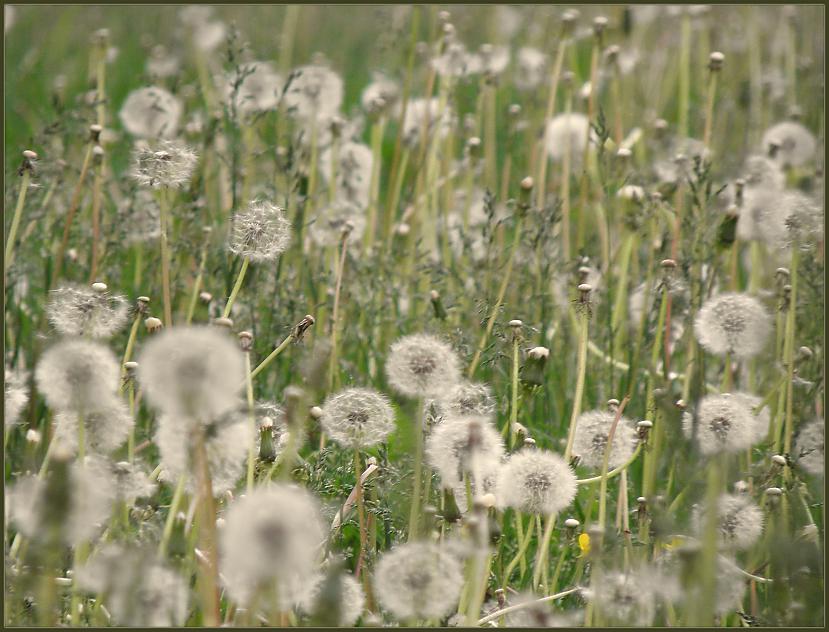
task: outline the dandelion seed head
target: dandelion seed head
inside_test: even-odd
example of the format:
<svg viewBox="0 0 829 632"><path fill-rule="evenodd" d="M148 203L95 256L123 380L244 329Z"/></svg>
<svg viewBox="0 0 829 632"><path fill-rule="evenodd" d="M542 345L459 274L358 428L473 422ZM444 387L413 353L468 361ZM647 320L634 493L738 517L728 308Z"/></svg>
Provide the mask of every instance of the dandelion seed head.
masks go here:
<svg viewBox="0 0 829 632"><path fill-rule="evenodd" d="M453 488L463 483L466 475L476 481L479 494L490 491L492 486L485 490L484 476L485 471L494 469L489 464L499 462L504 454L504 445L500 434L493 426L487 417L469 416L454 418L450 416L434 428L427 440L425 450L427 461L439 474L444 487Z"/></svg>
<svg viewBox="0 0 829 632"><path fill-rule="evenodd" d="M694 330L697 340L709 353L720 356L729 354L739 359L746 359L756 356L764 349L771 331L771 319L764 307L757 299L747 294L737 293L724 293L707 301L700 310L694 322Z"/></svg>
<svg viewBox="0 0 829 632"><path fill-rule="evenodd" d="M434 402L438 417L450 416L455 418L468 416L483 417L490 417L495 411L496 403L489 386L485 384L461 380L450 388L442 397Z"/></svg>
<svg viewBox="0 0 829 632"><path fill-rule="evenodd" d="M364 211L359 207L347 199L341 198L321 208L309 229L309 235L316 244L322 246L336 246L342 241L344 231L349 230L349 240L356 243L360 241L365 230L366 221Z"/></svg>
<svg viewBox="0 0 829 632"><path fill-rule="evenodd" d="M353 627L362 614L365 603L365 595L359 581L352 574L343 572L338 574L335 580L337 584L339 612L339 618L337 625L343 627ZM310 589L303 595L299 605L301 610L308 613L318 612L328 602L324 601L328 578L321 574L311 583Z"/></svg>
<svg viewBox="0 0 829 632"><path fill-rule="evenodd" d="M115 393L119 382L119 365L113 353L101 344L85 340L67 339L52 346L43 355L37 365L35 372L35 379L39 390L44 396L50 407L58 411L68 410L89 413L96 411L105 398Z"/></svg>
<svg viewBox="0 0 829 632"><path fill-rule="evenodd" d="M112 479L114 483L116 498L128 506L133 506L138 498L149 498L155 493L157 485L140 464L122 461L111 464Z"/></svg>
<svg viewBox="0 0 829 632"><path fill-rule="evenodd" d="M282 601L298 581L308 581L313 574L317 549L324 541L325 531L316 499L304 489L283 484L277 484L259 488L232 503L225 514L225 521L220 534L221 569L229 595L241 604L248 604L257 592L273 582Z"/></svg>
<svg viewBox="0 0 829 632"><path fill-rule="evenodd" d="M421 619L440 619L451 613L457 605L463 580L461 564L456 557L437 544L429 542L411 542L398 545L380 557L375 570L374 583L377 599L382 607L400 620Z"/></svg>
<svg viewBox="0 0 829 632"><path fill-rule="evenodd" d="M294 70L294 76L283 98L286 106L294 111L299 118L305 121L318 121L336 115L340 108L343 98L343 80L336 72L323 65L305 65Z"/></svg>
<svg viewBox="0 0 829 632"><path fill-rule="evenodd" d="M707 395L700 400L697 412L698 418L696 437L701 451L705 456L722 452L735 453L743 451L755 442L757 435L757 421L750 406L744 398L727 393ZM694 435L694 415L689 411L683 414L683 430L687 438L691 439Z"/></svg>
<svg viewBox="0 0 829 632"><path fill-rule="evenodd" d="M718 500L717 505L719 539L721 546L733 550L747 550L760 539L763 531L764 515L759 506L745 494L722 494ZM705 528L707 510L706 506L696 506L692 520L697 533L703 533Z"/></svg>
<svg viewBox="0 0 829 632"><path fill-rule="evenodd" d="M530 514L556 514L572 502L576 493L576 478L572 470L560 456L551 452L530 448L513 454L499 472L496 495L500 507L510 507Z"/></svg>
<svg viewBox="0 0 829 632"><path fill-rule="evenodd" d="M601 468L607 446L610 431L615 418L615 413L601 410L593 410L581 414L577 421L573 445L573 454L580 456L580 464L592 468ZM610 471L624 463L632 456L638 442L638 434L633 421L621 416L616 426L608 461L608 467Z"/></svg>
<svg viewBox="0 0 829 632"><path fill-rule="evenodd" d="M823 419L816 419L802 426L798 433L793 452L793 456L798 467L810 474L823 477L825 469L825 425Z"/></svg>
<svg viewBox="0 0 829 632"><path fill-rule="evenodd" d="M573 612L563 613L556 613L550 601L538 602L544 595L538 595L528 592L524 592L509 600L508 606L525 606L518 610L510 612L505 615L505 628L548 628L575 627L577 622Z"/></svg>
<svg viewBox="0 0 829 632"><path fill-rule="evenodd" d="M231 252L238 255L247 257L253 261L272 261L286 250L290 243L291 237L291 225L282 208L263 200L256 200L251 202L246 210L236 214L233 219L233 231L229 246Z"/></svg>
<svg viewBox="0 0 829 632"><path fill-rule="evenodd" d="M5 367L4 392L4 427L7 432L18 423L20 415L29 400L28 377L25 372L10 369L9 367Z"/></svg>
<svg viewBox="0 0 829 632"><path fill-rule="evenodd" d="M134 424L134 420L125 403L116 395L106 394L98 403L95 410L82 415L85 432L86 451L97 454L110 454L125 443ZM55 424L53 441L58 442L64 450L76 455L78 448L78 413L70 410L60 410L54 417Z"/></svg>
<svg viewBox="0 0 829 632"><path fill-rule="evenodd" d="M511 59L509 47L502 45L483 44L479 49L478 53L474 55L471 64L472 69L476 72L483 73L492 76L496 76L502 74L509 66Z"/></svg>
<svg viewBox="0 0 829 632"><path fill-rule="evenodd" d="M175 76L180 71L180 61L177 57L173 55L162 45L153 46L150 56L147 60L146 65L147 74L152 77L162 79Z"/></svg>
<svg viewBox="0 0 829 632"><path fill-rule="evenodd" d="M236 108L238 112L244 116L249 116L276 108L284 82L282 78L268 62L260 61L242 63L226 80L225 93L227 102ZM234 85L239 83L238 90L234 90Z"/></svg>
<svg viewBox="0 0 829 632"><path fill-rule="evenodd" d="M164 141L154 148L144 144L138 145L133 153L133 167L132 176L140 186L154 188L181 188L189 183L198 159L196 153L186 145L178 141Z"/></svg>
<svg viewBox="0 0 829 632"><path fill-rule="evenodd" d="M774 125L764 133L761 143L763 148L777 164L783 167L799 167L813 160L816 154L817 143L813 133L801 124L793 121L784 121Z"/></svg>
<svg viewBox="0 0 829 632"><path fill-rule="evenodd" d="M548 56L536 48L524 46L520 48L517 53L517 68L514 82L517 89L523 91L527 91L537 89L546 78L546 68L548 61Z"/></svg>
<svg viewBox="0 0 829 632"><path fill-rule="evenodd" d="M219 20L211 19L213 8L205 5L189 5L180 10L179 17L190 32L193 42L198 50L203 53L211 53L226 40L227 29L224 23Z"/></svg>
<svg viewBox="0 0 829 632"><path fill-rule="evenodd" d="M759 413L754 414L754 410L762 401L760 397L746 393L735 392L731 395L738 400L751 411L755 421L755 433L753 443L761 443L769 434L771 422L770 408L766 405Z"/></svg>
<svg viewBox="0 0 829 632"><path fill-rule="evenodd" d="M357 449L383 443L394 428L394 411L386 397L370 388L349 388L327 398L323 406L320 421L324 430L331 438L342 446Z"/></svg>
<svg viewBox="0 0 829 632"><path fill-rule="evenodd" d="M777 163L763 155L754 154L746 158L743 170L747 188L755 188L766 187L776 190L782 190L785 186L785 174Z"/></svg>
<svg viewBox="0 0 829 632"><path fill-rule="evenodd" d="M772 248L787 250L795 247L806 251L824 237L824 206L811 197L798 191L785 191L774 197L774 206L765 208L758 225L760 237Z"/></svg>
<svg viewBox="0 0 829 632"><path fill-rule="evenodd" d="M413 334L401 338L392 344L386 363L386 371L389 385L400 394L411 397L438 397L460 380L460 371L458 357L449 345L438 338L427 334Z"/></svg>
<svg viewBox="0 0 829 632"><path fill-rule="evenodd" d="M371 150L368 146L356 142L349 141L340 143L337 150L336 181L335 187L337 201L345 201L357 207L362 212L369 204L369 200L373 159ZM321 176L330 188L331 168L334 152L333 144L329 146L320 156ZM363 225L366 220L362 219Z"/></svg>
<svg viewBox="0 0 829 632"><path fill-rule="evenodd" d="M160 210L154 195L147 189L137 189L134 197L130 199L125 199L118 205L117 228L125 244L132 244L154 242L160 238Z"/></svg>
<svg viewBox="0 0 829 632"><path fill-rule="evenodd" d="M376 102L381 99L386 107L392 106L397 100L400 94L400 86L394 81L379 73L375 73L372 77L372 81L363 91L361 97L361 104L364 110L368 112L372 111Z"/></svg>
<svg viewBox="0 0 829 632"><path fill-rule="evenodd" d="M421 136L425 131L427 139L434 134L439 138L444 138L455 124L455 116L451 108L445 105L441 116L438 98L417 98L409 101L403 124L405 141L410 145L416 145L420 142Z"/></svg>
<svg viewBox="0 0 829 632"><path fill-rule="evenodd" d="M133 91L128 95L119 113L119 117L126 131L134 137L149 139L172 138L176 135L183 108L181 102L169 92L162 88L153 86L141 88Z"/></svg>
<svg viewBox="0 0 829 632"><path fill-rule="evenodd" d="M233 408L237 401L237 396L244 379L244 361L242 352L227 333L214 327L198 326L194 327L166 329L152 337L146 344L139 358L137 377L150 404L164 413L202 421L213 419Z"/></svg>
<svg viewBox="0 0 829 632"><path fill-rule="evenodd" d="M547 123L545 140L547 152L550 158L555 161L562 161L569 150L571 165L579 164L587 147L588 139L588 132L594 135L590 130L588 117L580 113L558 114Z"/></svg>
<svg viewBox="0 0 829 632"><path fill-rule="evenodd" d="M439 76L443 77L460 78L476 73L480 71L480 60L475 56L470 54L462 43L458 42L451 42L446 48L445 52L431 60L432 67Z"/></svg>
<svg viewBox="0 0 829 632"><path fill-rule="evenodd" d="M109 338L123 328L128 318L128 305L124 296L114 295L104 290L99 292L93 288L77 286L66 286L50 292L50 299L46 306L46 314L51 324L61 335L72 336L86 336L97 339Z"/></svg>

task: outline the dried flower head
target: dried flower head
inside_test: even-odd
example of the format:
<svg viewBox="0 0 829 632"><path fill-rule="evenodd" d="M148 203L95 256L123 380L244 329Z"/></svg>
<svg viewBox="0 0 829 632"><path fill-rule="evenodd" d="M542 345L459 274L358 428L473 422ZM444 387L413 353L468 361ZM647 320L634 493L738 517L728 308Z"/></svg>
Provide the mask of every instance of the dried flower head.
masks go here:
<svg viewBox="0 0 829 632"><path fill-rule="evenodd" d="M457 356L450 346L435 336L424 334L413 334L398 339L391 347L386 363L387 378L391 387L402 394L411 397L438 397L459 381L460 377L459 362Z"/></svg>
<svg viewBox="0 0 829 632"><path fill-rule="evenodd" d="M381 556L375 569L374 584L377 598L383 608L400 620L425 619L440 619L453 612L456 607L463 582L462 568L459 560L440 545L428 542L409 542L395 547Z"/></svg>
<svg viewBox="0 0 829 632"><path fill-rule="evenodd" d="M309 613L319 612L331 606L331 599L336 599L336 604L338 608L338 618L337 625L343 627L353 627L361 615L365 604L365 596L361 584L353 575L343 572L332 578L321 574L312 582L310 587L301 598L299 606L302 611Z"/></svg>
<svg viewBox="0 0 829 632"><path fill-rule="evenodd" d="M78 570L76 578L80 589L104 596L104 601L116 624L137 627L170 627L183 625L188 614L189 587L185 579L156 560L151 551L138 548L126 548L110 542L96 551L93 557Z"/></svg>
<svg viewBox="0 0 829 632"><path fill-rule="evenodd" d="M260 61L256 61L240 64L227 79L226 92L226 99L242 116L248 116L273 109L277 107L281 90L283 85L283 79L268 62Z"/></svg>
<svg viewBox="0 0 829 632"><path fill-rule="evenodd" d="M333 116L339 111L343 98L343 82L341 77L328 67L321 65L307 65L295 69L287 91L284 95L285 104L296 116L305 121L318 121Z"/></svg>
<svg viewBox="0 0 829 632"><path fill-rule="evenodd" d="M266 590L274 591L281 604L293 605L295 583L312 579L318 547L323 543L325 532L316 499L305 490L294 486L280 484L267 487L258 487L251 493L231 504L225 515L225 521L220 534L221 566L224 579L229 595L240 604L249 604L256 594Z"/></svg>
<svg viewBox="0 0 829 632"><path fill-rule="evenodd" d="M496 496L500 507L510 507L527 513L548 515L557 513L569 505L576 496L576 478L570 466L558 455L550 452L533 448L526 448L512 455L499 473Z"/></svg>
<svg viewBox="0 0 829 632"><path fill-rule="evenodd" d="M610 431L615 419L615 413L604 410L593 410L581 414L577 420L573 444L573 454L580 456L580 464L592 468L602 468ZM611 470L621 465L631 458L638 442L638 435L634 422L622 416L616 425L607 467Z"/></svg>
<svg viewBox="0 0 829 632"><path fill-rule="evenodd" d="M50 299L46 307L46 313L50 322L60 334L71 336L85 336L93 338L109 338L120 330L126 323L128 316L128 305L126 299L122 296L111 294L105 289L75 286L68 286L50 292Z"/></svg>
<svg viewBox="0 0 829 632"><path fill-rule="evenodd" d="M115 393L119 383L119 365L113 353L107 348L97 343L84 340L67 339L52 346L41 357L35 371L35 379L39 390L44 396L49 406L58 411L68 410L87 414L99 410L102 403Z"/></svg>
<svg viewBox="0 0 829 632"><path fill-rule="evenodd" d="M435 428L427 439L425 450L427 461L439 474L444 487L453 488L462 484L468 478L473 481L479 493L485 493L484 475L493 470L504 455L504 445L500 434L487 417L467 416L454 418L448 415L442 423Z"/></svg>
<svg viewBox="0 0 829 632"><path fill-rule="evenodd" d="M7 433L17 423L21 413L29 400L28 377L24 372L12 370L6 366L4 376L4 426Z"/></svg>
<svg viewBox="0 0 829 632"><path fill-rule="evenodd" d="M719 537L721 546L735 550L747 550L758 541L762 535L764 518L762 510L751 498L744 494L722 494L718 500L717 507ZM693 517L693 523L697 533L703 533L706 523L707 508L703 506L696 506Z"/></svg>
<svg viewBox="0 0 829 632"><path fill-rule="evenodd" d="M799 167L813 160L816 156L817 143L813 134L801 124L793 121L784 121L774 125L764 133L761 143L763 148L773 160L782 167Z"/></svg>
<svg viewBox="0 0 829 632"><path fill-rule="evenodd" d="M233 253L242 256L247 257L253 261L266 261L273 260L286 250L290 243L291 235L291 228L290 221L286 218L284 209L261 199L251 202L246 210L235 215L233 219L233 231L229 246L229 250Z"/></svg>
<svg viewBox="0 0 829 632"><path fill-rule="evenodd" d="M823 476L825 469L825 426L823 418L818 418L804 425L799 431L796 439L793 453L797 466L808 473L817 476Z"/></svg>
<svg viewBox="0 0 829 632"><path fill-rule="evenodd" d="M184 144L178 141L164 141L154 148L144 145L137 146L133 154L134 162L132 176L140 186L155 188L180 188L189 183L198 159L194 151Z"/></svg>
<svg viewBox="0 0 829 632"><path fill-rule="evenodd" d="M364 210L345 198L339 198L321 209L309 228L309 235L316 244L322 246L333 246L339 244L343 237L344 231L348 231L350 240L357 242L361 239L365 229L366 222Z"/></svg>
<svg viewBox="0 0 829 632"><path fill-rule="evenodd" d="M84 425L85 453L110 454L125 443L134 424L134 420L125 403L116 395L107 395L101 398L94 411L81 415L73 411L65 410L59 411L54 418L55 425L53 441L58 442L62 448L73 454L78 451L78 423L81 418Z"/></svg>
<svg viewBox="0 0 829 632"><path fill-rule="evenodd" d="M707 301L700 310L694 322L694 329L698 342L710 353L721 356L729 354L739 359L748 359L760 353L764 348L771 330L771 319L764 307L757 299L747 294L737 293L724 293Z"/></svg>
<svg viewBox="0 0 829 632"><path fill-rule="evenodd" d="M755 442L757 435L757 421L749 404L744 398L727 393L707 395L700 400L697 410L697 423L692 412L684 412L683 417L683 430L687 438L696 438L701 452L706 456L722 452L735 453L743 451Z"/></svg>
<svg viewBox="0 0 829 632"><path fill-rule="evenodd" d="M382 443L394 429L394 412L387 397L371 389L365 388L349 388L328 397L322 407L320 422L325 432L337 443L350 448L362 448Z"/></svg>
<svg viewBox="0 0 829 632"><path fill-rule="evenodd" d="M150 404L164 413L206 423L233 408L245 374L243 355L238 346L227 333L214 327L199 326L197 327L167 329L152 337L144 348L139 358L138 379Z"/></svg>
<svg viewBox="0 0 829 632"><path fill-rule="evenodd" d="M128 96L119 113L119 117L127 132L136 137L149 139L172 138L176 135L183 109L180 101L165 89L158 87L146 87L132 91Z"/></svg>

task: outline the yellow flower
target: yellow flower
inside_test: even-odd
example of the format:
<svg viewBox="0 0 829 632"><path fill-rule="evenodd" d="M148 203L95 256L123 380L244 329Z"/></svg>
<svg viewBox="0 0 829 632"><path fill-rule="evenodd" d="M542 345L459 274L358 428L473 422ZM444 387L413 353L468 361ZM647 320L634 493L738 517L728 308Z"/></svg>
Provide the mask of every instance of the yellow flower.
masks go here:
<svg viewBox="0 0 829 632"><path fill-rule="evenodd" d="M579 535L578 540L579 547L582 551L582 555L587 555L590 551L590 538L587 533L583 533Z"/></svg>

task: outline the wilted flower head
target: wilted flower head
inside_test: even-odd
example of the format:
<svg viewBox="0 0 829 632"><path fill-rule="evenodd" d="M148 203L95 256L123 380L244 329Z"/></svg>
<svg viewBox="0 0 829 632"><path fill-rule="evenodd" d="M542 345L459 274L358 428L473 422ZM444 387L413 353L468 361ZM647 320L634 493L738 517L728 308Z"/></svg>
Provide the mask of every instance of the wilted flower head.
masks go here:
<svg viewBox="0 0 829 632"><path fill-rule="evenodd" d="M429 542L410 542L399 545L382 555L377 564L374 576L374 586L378 600L383 608L400 620L423 619L439 619L451 613L456 607L463 581L462 569L459 560L439 545Z"/></svg>
<svg viewBox="0 0 829 632"><path fill-rule="evenodd" d="M46 312L50 322L60 334L72 336L87 336L93 338L109 338L123 327L128 317L128 306L124 297L110 294L104 286L101 290L96 283L93 287L70 286L51 291L49 301L46 307Z"/></svg>
<svg viewBox="0 0 829 632"><path fill-rule="evenodd" d="M701 452L706 455L716 454L721 452L732 453L740 452L751 446L756 440L757 421L748 402L744 398L727 393L707 395L701 399L697 411L698 421L695 428L694 416L690 411L683 414L683 431L689 440L695 436Z"/></svg>
<svg viewBox="0 0 829 632"><path fill-rule="evenodd" d="M286 250L290 242L291 234L291 228L290 221L286 218L284 209L268 202L260 200L252 201L246 210L236 214L233 219L233 233L229 245L229 249L232 253L249 258L253 261L264 261L273 260Z"/></svg>
<svg viewBox="0 0 829 632"><path fill-rule="evenodd" d="M134 420L125 403L116 395L107 395L100 398L95 410L81 415L85 430L85 453L109 454L123 445L134 425ZM78 449L78 428L79 414L73 411L63 410L57 413L54 419L55 425L53 441L57 442L66 450L75 454Z"/></svg>
<svg viewBox="0 0 829 632"><path fill-rule="evenodd" d="M7 433L18 421L18 419L23 409L29 400L29 391L27 383L27 377L25 373L18 371L10 370L7 366L5 369L4 392L4 426Z"/></svg>
<svg viewBox="0 0 829 632"><path fill-rule="evenodd" d="M322 407L320 422L325 432L336 442L346 447L361 448L384 442L389 434L394 430L394 411L385 396L371 389L363 388L349 388L327 398Z"/></svg>
<svg viewBox="0 0 829 632"><path fill-rule="evenodd" d="M593 410L581 414L577 421L573 445L573 454L580 456L580 464L592 468L601 468L604 460L604 456L611 428L615 419L615 412L600 410ZM632 456L638 441L638 434L633 422L625 417L621 417L616 425L612 445L609 456L608 469L611 470L623 464Z"/></svg>
<svg viewBox="0 0 829 632"><path fill-rule="evenodd" d="M570 466L558 455L547 451L530 448L512 454L499 473L496 496L500 506L513 508L526 513L547 515L558 513L572 502L576 493L576 478Z"/></svg>
<svg viewBox="0 0 829 632"><path fill-rule="evenodd" d="M440 475L442 483L445 487L453 488L463 483L466 477L475 482L478 491L483 492L485 473L494 469L493 464L497 465L504 454L504 445L500 434L487 417L465 416L456 418L448 417L432 431L426 442L426 456L429 463Z"/></svg>
<svg viewBox="0 0 829 632"><path fill-rule="evenodd" d="M250 447L254 440L252 427L246 415L236 411L232 411L206 421L200 420L206 436L205 446L214 497L234 488L243 473L245 461ZM154 439L159 448L161 470L158 478L175 486L181 476L186 476L185 489L192 493L196 487L196 482L190 474L195 471L191 452L194 442L193 429L189 420L170 415L161 415L159 419Z"/></svg>
<svg viewBox="0 0 829 632"><path fill-rule="evenodd" d="M368 146L358 143L349 141L340 143L337 149L335 196L338 201L342 199L355 205L361 210L365 209L369 204L370 190L373 159L371 150ZM320 156L320 168L322 177L330 188L331 169L334 152L333 146L329 146Z"/></svg>
<svg viewBox="0 0 829 632"><path fill-rule="evenodd" d="M769 314L757 299L747 294L737 293L724 293L707 301L700 310L694 322L694 329L698 342L710 353L721 356L729 354L739 359L751 358L761 352L764 348L771 330L771 322Z"/></svg>
<svg viewBox="0 0 829 632"><path fill-rule="evenodd" d="M825 469L825 425L823 419L815 419L802 427L799 431L794 447L793 456L798 467L810 474L823 477Z"/></svg>
<svg viewBox="0 0 829 632"><path fill-rule="evenodd" d="M359 581L349 573L341 572L332 578L321 574L315 579L300 600L300 609L308 613L324 611L329 604L330 599L335 598L338 609L338 618L337 625L343 627L353 627L361 615L365 604L365 595Z"/></svg>
<svg viewBox="0 0 829 632"><path fill-rule="evenodd" d="M276 108L283 85L282 77L278 74L268 62L255 61L241 64L227 80L226 91L226 97L243 116L247 116Z"/></svg>
<svg viewBox="0 0 829 632"><path fill-rule="evenodd" d="M405 117L403 124L404 129L403 134L407 143L413 145L418 143L424 130L427 138L435 133L438 138L443 138L450 130L454 122L454 116L449 106L445 106L442 115L439 116L440 107L438 98L427 99L423 98L418 98L408 101Z"/></svg>
<svg viewBox="0 0 829 632"><path fill-rule="evenodd" d="M769 128L764 134L762 140L762 147L774 161L783 167L800 167L815 158L817 144L814 136L809 130L799 123L792 121L783 121Z"/></svg>
<svg viewBox="0 0 829 632"><path fill-rule="evenodd" d="M284 96L284 101L287 107L293 110L298 117L307 121L324 119L334 115L338 112L343 100L343 82L340 76L328 67L320 65L306 65L293 70L294 75Z"/></svg>
<svg viewBox="0 0 829 632"><path fill-rule="evenodd" d="M244 380L244 362L242 353L227 333L214 327L198 326L186 328L170 328L154 336L146 345L139 358L138 379L150 404L164 413L206 423L233 408L237 401L236 397Z"/></svg>
<svg viewBox="0 0 829 632"><path fill-rule="evenodd" d="M496 404L489 387L485 384L461 380L444 393L442 397L434 402L438 415L456 418L468 416L489 417L494 413Z"/></svg>
<svg viewBox="0 0 829 632"><path fill-rule="evenodd" d="M349 240L359 242L365 229L366 222L364 210L345 198L340 198L327 205L320 210L313 222L309 227L309 235L316 244L322 246L333 246L339 244L346 228L349 232Z"/></svg>
<svg viewBox="0 0 829 632"><path fill-rule="evenodd" d="M277 598L284 604L297 580L309 581L314 570L317 549L323 542L325 533L316 499L305 490L294 486L281 484L268 487L260 487L231 505L225 515L225 521L220 534L221 568L228 592L232 598L242 604L248 604L257 592L275 588Z"/></svg>
<svg viewBox="0 0 829 632"><path fill-rule="evenodd" d="M119 113L121 121L127 131L132 135L139 138L153 139L174 137L178 130L179 121L182 114L182 106L179 100L166 90L159 87L146 87L135 90L129 94Z"/></svg>
<svg viewBox="0 0 829 632"><path fill-rule="evenodd" d="M729 549L744 550L749 548L758 541L762 534L764 518L763 513L759 506L745 494L722 494L718 500L717 506L719 539L722 546ZM695 529L698 533L704 533L707 517L707 508L703 506L696 506L693 518Z"/></svg>
<svg viewBox="0 0 829 632"><path fill-rule="evenodd" d="M104 596L104 601L116 624L129 626L170 627L183 625L187 616L189 593L188 585L184 578L157 561L150 551L134 548L126 549L119 545L110 543L99 549L90 560L77 570L77 582L81 589Z"/></svg>
<svg viewBox="0 0 829 632"><path fill-rule="evenodd" d="M189 182L196 165L198 159L194 151L184 144L178 141L164 141L154 149L146 145L138 146L133 154L134 164L132 175L139 185L154 188L181 188Z"/></svg>
<svg viewBox="0 0 829 632"><path fill-rule="evenodd" d="M459 362L455 353L449 345L434 336L426 334L414 334L400 338L391 346L386 363L386 371L389 385L400 393L410 397L437 397L457 383L460 378Z"/></svg>
<svg viewBox="0 0 829 632"><path fill-rule="evenodd" d="M49 348L40 359L35 371L35 379L39 390L44 396L49 406L58 411L68 410L87 414L98 410L102 402L115 393L119 383L119 364L111 351L102 345L90 341L69 339L58 343Z"/></svg>
<svg viewBox="0 0 829 632"><path fill-rule="evenodd" d="M587 147L590 125L587 116L580 113L566 113L555 116L548 122L546 130L546 146L549 157L555 161L563 160L569 150L571 165L579 163Z"/></svg>

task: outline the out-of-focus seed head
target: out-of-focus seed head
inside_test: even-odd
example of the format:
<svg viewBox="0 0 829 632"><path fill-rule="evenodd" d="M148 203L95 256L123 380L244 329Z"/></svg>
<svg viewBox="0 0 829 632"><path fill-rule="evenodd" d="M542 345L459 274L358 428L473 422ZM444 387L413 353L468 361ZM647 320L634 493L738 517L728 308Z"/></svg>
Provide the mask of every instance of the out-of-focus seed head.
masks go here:
<svg viewBox="0 0 829 632"><path fill-rule="evenodd" d="M119 365L113 353L107 348L97 343L85 340L67 339L52 346L41 357L35 371L35 379L39 390L44 396L50 407L57 411L81 411L86 414L98 411L107 398L115 393L119 383Z"/></svg>
<svg viewBox="0 0 829 632"><path fill-rule="evenodd" d="M799 431L794 445L793 456L797 467L810 474L823 477L825 469L825 427L824 420L819 418L805 424Z"/></svg>
<svg viewBox="0 0 829 632"><path fill-rule="evenodd" d="M468 416L456 418L449 416L433 430L426 443L426 456L429 463L439 474L444 487L453 488L462 484L468 477L478 495L490 491L494 485L494 480L487 480L489 474L493 473L504 454L504 446L500 434L486 417Z"/></svg>
<svg viewBox="0 0 829 632"><path fill-rule="evenodd" d="M146 87L132 91L128 96L119 113L119 117L127 132L136 137L148 139L173 138L177 134L179 123L183 110L181 102L165 89L158 87Z"/></svg>
<svg viewBox="0 0 829 632"><path fill-rule="evenodd" d="M615 418L615 412L596 410L583 413L577 420L573 446L573 454L581 456L580 464L592 468L600 468L602 465L610 431ZM621 465L631 457L636 447L638 440L638 434L632 421L622 416L617 423L609 456L608 468L613 469Z"/></svg>
<svg viewBox="0 0 829 632"><path fill-rule="evenodd" d="M364 211L354 203L345 198L341 198L325 206L320 210L309 228L309 234L314 242L320 246L333 246L339 244L343 238L343 232L347 230L349 239L356 242L361 239L365 229L366 221Z"/></svg>
<svg viewBox="0 0 829 632"><path fill-rule="evenodd" d="M28 377L24 372L18 370L16 371L6 367L4 375L4 426L7 433L17 424L21 413L29 400Z"/></svg>
<svg viewBox="0 0 829 632"><path fill-rule="evenodd" d="M73 336L86 336L98 339L111 337L123 327L128 317L128 304L124 297L108 293L106 284L96 283L90 288L72 286L64 287L50 292L50 299L46 307L46 314L54 328L62 335Z"/></svg>
<svg viewBox="0 0 829 632"><path fill-rule="evenodd" d="M276 108L284 82L283 78L277 73L270 63L262 61L255 61L239 64L227 78L225 89L225 100L243 116L250 116Z"/></svg>
<svg viewBox="0 0 829 632"><path fill-rule="evenodd" d="M116 395L106 395L96 405L96 410L81 415L85 430L86 453L109 454L125 443L134 424L134 420L125 403ZM78 427L79 415L76 411L64 410L56 414L54 420L55 425L53 441L59 442L65 449L73 454L78 452Z"/></svg>
<svg viewBox="0 0 829 632"><path fill-rule="evenodd" d="M335 72L325 65L313 64L295 68L287 92L282 96L287 109L304 122L309 123L314 120L319 121L332 117L338 113L343 99L343 82L341 77Z"/></svg>
<svg viewBox="0 0 829 632"><path fill-rule="evenodd" d="M774 125L765 132L761 142L762 146L768 153L771 159L783 167L799 167L815 159L816 155L817 143L815 138L811 131L799 123L791 121L784 121Z"/></svg>
<svg viewBox="0 0 829 632"><path fill-rule="evenodd" d="M717 507L719 540L721 545L726 548L736 550L746 550L755 544L762 535L764 518L762 510L751 498L744 494L722 494L718 500ZM703 532L706 521L707 509L703 506L696 506L693 518L695 530L699 533Z"/></svg>
<svg viewBox="0 0 829 632"><path fill-rule="evenodd" d="M685 435L689 439L695 436L702 454L709 455L723 452L728 453L739 453L753 445L757 436L757 422L750 405L745 398L726 393L722 394L707 395L700 400L697 411L698 423L694 423L694 415L690 412L684 413L682 422Z"/></svg>
<svg viewBox="0 0 829 632"><path fill-rule="evenodd" d="M132 175L140 186L155 188L181 188L189 183L198 159L196 153L188 146L178 141L164 141L154 148L145 145L137 147L133 154L134 165Z"/></svg>
<svg viewBox="0 0 829 632"><path fill-rule="evenodd" d="M463 380L449 388L444 395L434 402L438 418L449 417L455 418L469 416L490 417L494 412L496 403L488 386L482 383L476 383Z"/></svg>

